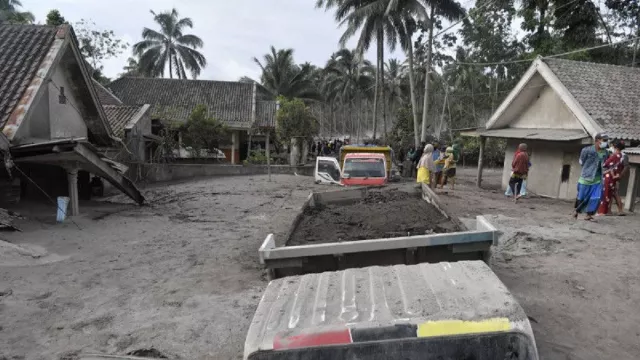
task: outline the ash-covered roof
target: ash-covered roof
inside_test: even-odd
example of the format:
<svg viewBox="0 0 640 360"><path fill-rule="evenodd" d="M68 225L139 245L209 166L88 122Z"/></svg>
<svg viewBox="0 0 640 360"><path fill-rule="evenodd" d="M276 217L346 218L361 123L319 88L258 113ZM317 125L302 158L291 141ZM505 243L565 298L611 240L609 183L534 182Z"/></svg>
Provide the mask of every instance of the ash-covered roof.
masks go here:
<svg viewBox="0 0 640 360"><path fill-rule="evenodd" d="M619 139L640 140L640 68L633 68L629 67L551 58L543 60L577 101L587 112L604 130L610 137Z"/></svg>
<svg viewBox="0 0 640 360"><path fill-rule="evenodd" d="M104 110L108 121L115 135L121 138L124 136L124 130L130 122L134 123L144 115L143 111L146 107L143 105L103 105Z"/></svg>
<svg viewBox="0 0 640 360"><path fill-rule="evenodd" d="M254 120L253 116L254 91L256 85L249 83L201 80L145 78L137 78L125 77L114 81L107 87L125 104L132 105L151 104L152 117L170 121L185 122L193 110L198 105L205 105L209 111L209 115L223 122L229 127L240 128L249 128Z"/></svg>
<svg viewBox="0 0 640 360"><path fill-rule="evenodd" d="M35 76L44 58L49 51L58 29L53 26L25 25L0 25L0 128L3 128L6 122Z"/></svg>
<svg viewBox="0 0 640 360"><path fill-rule="evenodd" d="M103 105L123 105L122 101L115 96L111 91L107 89L101 84L95 80L93 80L93 83L100 102Z"/></svg>

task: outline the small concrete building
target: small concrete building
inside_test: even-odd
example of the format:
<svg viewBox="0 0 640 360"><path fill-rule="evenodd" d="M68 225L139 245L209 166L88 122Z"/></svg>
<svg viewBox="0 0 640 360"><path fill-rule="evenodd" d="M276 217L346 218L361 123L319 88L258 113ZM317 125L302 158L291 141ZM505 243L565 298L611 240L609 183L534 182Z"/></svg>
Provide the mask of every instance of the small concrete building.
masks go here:
<svg viewBox="0 0 640 360"><path fill-rule="evenodd" d="M238 164L248 156L248 144L251 136L255 142L266 129L275 125L276 102L268 92L260 85L256 83L202 80L146 78L123 77L114 81L107 88L126 105L140 105L149 104L151 108L151 118L153 122L166 122L185 123L196 106L203 105L208 109L209 115L224 123L231 132L228 144L221 147L227 160L232 164Z"/></svg>
<svg viewBox="0 0 640 360"><path fill-rule="evenodd" d="M7 171L0 171L0 186L14 186L18 183L20 196L37 195L52 198L59 196L70 196L71 215L78 213L79 194L89 188L89 176L93 174L104 178L139 203L143 202L144 198L134 184L119 172L115 163L99 154L96 147L109 147L121 142L110 127L87 68L78 48L78 43L72 28L68 24L59 27L34 25L0 25L0 146Z"/></svg>
<svg viewBox="0 0 640 360"><path fill-rule="evenodd" d="M488 137L507 139L507 144L502 181L503 187L507 187L511 171L511 162L518 144L523 142L528 144L532 166L527 182L527 189L536 194L561 199L575 199L577 194L577 183L582 169L578 161L581 148L593 143L594 135L604 132L612 139L624 140L628 146L638 146L640 142L640 69L627 67L557 59L547 59L537 58L516 86L509 94L488 121L485 128L472 134L481 138L481 157L478 170L478 186L482 180L484 144ZM637 164L630 169L635 174ZM626 188L625 180L621 187ZM628 210L631 204L626 203ZM635 180L634 174L630 179Z"/></svg>

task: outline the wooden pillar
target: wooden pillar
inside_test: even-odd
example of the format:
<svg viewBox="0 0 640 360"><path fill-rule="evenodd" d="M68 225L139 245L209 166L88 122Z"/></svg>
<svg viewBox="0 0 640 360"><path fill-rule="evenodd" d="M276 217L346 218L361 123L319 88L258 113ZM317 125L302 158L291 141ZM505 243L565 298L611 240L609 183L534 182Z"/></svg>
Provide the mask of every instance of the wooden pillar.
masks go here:
<svg viewBox="0 0 640 360"><path fill-rule="evenodd" d="M482 182L482 178L484 163L484 154L486 142L486 137L480 136L479 158L478 161L477 182L477 187L481 187Z"/></svg>
<svg viewBox="0 0 640 360"><path fill-rule="evenodd" d="M624 203L624 207L626 211L634 212L635 207L635 201L637 196L638 186L638 164L631 164L626 194Z"/></svg>
<svg viewBox="0 0 640 360"><path fill-rule="evenodd" d="M239 144L238 136L238 132L236 131L232 131L232 138L231 157L231 164L236 164L236 152L238 148Z"/></svg>
<svg viewBox="0 0 640 360"><path fill-rule="evenodd" d="M271 181L271 174L270 151L270 131L271 130L267 129L266 138L266 154L267 160L268 176L268 180Z"/></svg>
<svg viewBox="0 0 640 360"><path fill-rule="evenodd" d="M78 169L74 167L67 170L68 188L69 196L70 200L69 205L69 212L71 216L75 216L79 214L79 203L78 180Z"/></svg>

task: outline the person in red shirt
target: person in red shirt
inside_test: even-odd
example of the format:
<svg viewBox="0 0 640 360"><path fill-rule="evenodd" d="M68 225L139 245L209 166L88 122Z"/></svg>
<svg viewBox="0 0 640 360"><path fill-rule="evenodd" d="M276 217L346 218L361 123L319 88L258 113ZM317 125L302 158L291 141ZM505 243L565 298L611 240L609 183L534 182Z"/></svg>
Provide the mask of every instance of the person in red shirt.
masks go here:
<svg viewBox="0 0 640 360"><path fill-rule="evenodd" d="M513 196L514 202L518 200L523 181L527 178L529 169L529 159L527 151L527 146L524 142L518 146L518 150L514 156L512 163L512 172L511 177L509 183Z"/></svg>

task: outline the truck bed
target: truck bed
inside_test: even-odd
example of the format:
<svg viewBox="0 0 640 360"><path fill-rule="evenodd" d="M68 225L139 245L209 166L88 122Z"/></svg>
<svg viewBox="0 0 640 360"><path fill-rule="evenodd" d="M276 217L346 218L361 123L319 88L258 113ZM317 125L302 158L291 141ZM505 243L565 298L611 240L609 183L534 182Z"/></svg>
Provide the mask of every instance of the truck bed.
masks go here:
<svg viewBox="0 0 640 360"><path fill-rule="evenodd" d="M286 276L379 265L414 264L426 262L434 263L445 261L474 260L489 260L490 248L497 240L498 232L484 217L476 218L476 229L469 230L443 206L434 192L424 185L415 195L440 214L446 220L454 231L446 232L404 236L395 236L365 239L334 238L303 245L291 246L292 240L300 225L308 214L328 206L348 206L367 198L368 193L381 189L363 188L352 188L311 194L295 218L286 238L281 242L277 242L272 233L268 235L259 250L260 262L267 268L270 279ZM328 229L337 229L338 224L326 223ZM299 238L293 243L300 244Z"/></svg>

